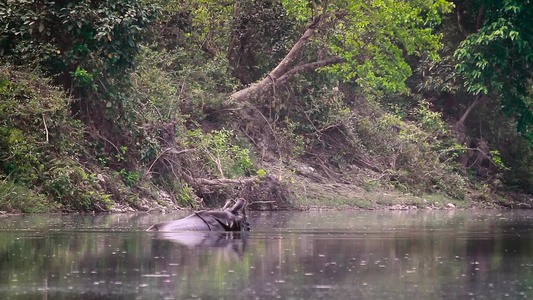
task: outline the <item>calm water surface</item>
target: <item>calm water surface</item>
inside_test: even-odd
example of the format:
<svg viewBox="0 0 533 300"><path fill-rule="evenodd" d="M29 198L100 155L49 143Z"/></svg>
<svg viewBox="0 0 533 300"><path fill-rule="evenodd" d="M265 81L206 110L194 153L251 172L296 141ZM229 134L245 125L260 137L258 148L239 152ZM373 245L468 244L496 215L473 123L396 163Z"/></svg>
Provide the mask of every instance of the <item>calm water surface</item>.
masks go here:
<svg viewBox="0 0 533 300"><path fill-rule="evenodd" d="M183 217L188 213L158 215L141 214L97 215L37 215L0 217L0 299L324 299L533 299L533 211L458 211L296 212L248 213L252 232L239 234L179 233L156 234L143 231L153 223Z"/></svg>

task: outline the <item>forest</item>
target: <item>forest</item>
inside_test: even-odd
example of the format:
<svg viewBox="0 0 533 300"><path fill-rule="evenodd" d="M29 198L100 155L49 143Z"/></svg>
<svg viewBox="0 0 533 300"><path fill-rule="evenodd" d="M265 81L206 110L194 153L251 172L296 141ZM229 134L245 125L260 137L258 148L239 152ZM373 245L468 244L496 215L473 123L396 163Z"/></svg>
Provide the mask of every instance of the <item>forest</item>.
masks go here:
<svg viewBox="0 0 533 300"><path fill-rule="evenodd" d="M3 0L0 5L0 212L114 212L162 210L221 206L227 198L244 197L252 209L325 208L487 208L494 207L533 208L533 4L528 0L79 0Z"/></svg>

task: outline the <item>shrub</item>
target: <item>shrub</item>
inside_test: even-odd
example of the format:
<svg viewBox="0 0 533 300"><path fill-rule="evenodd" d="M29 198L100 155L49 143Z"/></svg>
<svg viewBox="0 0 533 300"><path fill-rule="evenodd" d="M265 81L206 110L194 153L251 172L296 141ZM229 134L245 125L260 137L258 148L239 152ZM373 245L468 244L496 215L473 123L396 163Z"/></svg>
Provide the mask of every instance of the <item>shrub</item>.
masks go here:
<svg viewBox="0 0 533 300"><path fill-rule="evenodd" d="M4 67L0 71L0 182L2 182L2 190L0 194L4 208L26 212L39 212L57 209L94 210L103 210L111 203L103 192L96 177L87 173L77 160L81 154L84 145L80 123L70 117L70 100L63 96L61 91L51 86L48 80L41 79L36 75L12 70Z"/></svg>
<svg viewBox="0 0 533 300"><path fill-rule="evenodd" d="M189 131L190 137L189 142L191 147L195 147L198 151L197 156L204 161L205 165L209 166L211 173L219 176L223 178L233 178L252 174L253 170L253 165L249 155L249 149L243 148L233 143L235 138L233 132L227 129L213 130L205 135L200 129Z"/></svg>

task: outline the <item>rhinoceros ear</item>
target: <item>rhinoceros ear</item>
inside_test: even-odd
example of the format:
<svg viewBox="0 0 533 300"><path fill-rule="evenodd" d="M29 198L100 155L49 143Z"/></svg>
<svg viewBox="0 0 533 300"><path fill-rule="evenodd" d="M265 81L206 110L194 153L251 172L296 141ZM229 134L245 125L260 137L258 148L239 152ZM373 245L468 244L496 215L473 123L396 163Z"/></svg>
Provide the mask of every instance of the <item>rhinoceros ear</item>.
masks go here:
<svg viewBox="0 0 533 300"><path fill-rule="evenodd" d="M239 210L243 208L246 203L246 200L243 198L238 198L234 206L232 207L231 212L234 214L236 214L238 211Z"/></svg>

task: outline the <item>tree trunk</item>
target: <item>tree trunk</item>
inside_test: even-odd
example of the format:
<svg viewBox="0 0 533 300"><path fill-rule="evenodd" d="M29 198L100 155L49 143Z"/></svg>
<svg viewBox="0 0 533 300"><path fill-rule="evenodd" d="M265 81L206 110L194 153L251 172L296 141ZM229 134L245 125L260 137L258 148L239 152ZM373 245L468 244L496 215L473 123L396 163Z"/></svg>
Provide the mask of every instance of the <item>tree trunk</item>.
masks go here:
<svg viewBox="0 0 533 300"><path fill-rule="evenodd" d="M461 118L457 121L456 126L464 126L465 121L468 116L475 107L485 100L485 95L478 95L475 99L463 114Z"/></svg>
<svg viewBox="0 0 533 300"><path fill-rule="evenodd" d="M475 99L466 110L461 117L456 123L454 127L455 132L457 136L459 144L470 148L470 143L468 140L465 130L465 122L467 118L474 108L485 100L485 95L478 95ZM460 164L464 167L466 167L469 159L472 154L472 150L467 150L459 159Z"/></svg>
<svg viewBox="0 0 533 300"><path fill-rule="evenodd" d="M319 15L315 19L312 24L310 24L305 32L295 44L289 52L279 64L264 78L262 80L232 94L230 97L238 101L246 101L250 98L259 95L273 86L284 84L298 73L311 71L318 68L345 62L345 59L339 57L335 57L316 62L299 65L295 67L291 67L309 38L313 36L323 17L323 15Z"/></svg>

